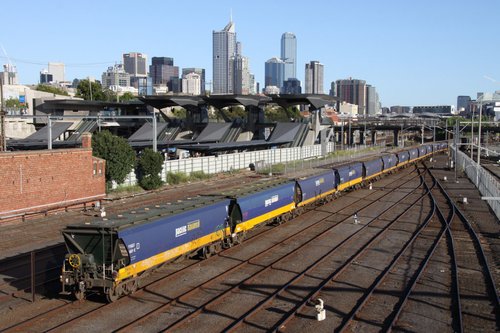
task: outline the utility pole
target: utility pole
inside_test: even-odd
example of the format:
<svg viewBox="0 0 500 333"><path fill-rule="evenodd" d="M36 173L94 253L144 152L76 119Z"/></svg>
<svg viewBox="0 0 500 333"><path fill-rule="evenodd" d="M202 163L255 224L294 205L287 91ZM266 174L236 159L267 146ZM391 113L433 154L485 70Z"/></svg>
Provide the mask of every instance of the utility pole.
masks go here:
<svg viewBox="0 0 500 333"><path fill-rule="evenodd" d="M0 130L0 151L6 151L6 144L5 125L5 113L4 108L3 87L3 74L0 78Z"/></svg>

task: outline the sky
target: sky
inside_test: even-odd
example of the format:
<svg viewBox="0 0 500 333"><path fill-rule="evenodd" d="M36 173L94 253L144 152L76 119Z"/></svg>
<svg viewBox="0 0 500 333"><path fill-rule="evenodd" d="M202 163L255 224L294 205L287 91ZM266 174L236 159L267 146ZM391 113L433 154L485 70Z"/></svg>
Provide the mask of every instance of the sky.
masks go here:
<svg viewBox="0 0 500 333"><path fill-rule="evenodd" d="M468 95L475 99L477 92L492 92L500 89L500 0L360 0L354 1L324 0L300 1L296 0L208 1L147 0L137 1L98 0L75 1L45 0L2 1L0 20L0 63L6 64L10 62L17 67L19 82L23 84L37 84L41 70L47 68L47 62L64 62L67 79L92 77L99 79L108 66L122 62L122 53L139 52L147 54L149 65L153 56L173 57L175 66L206 68L206 81L212 80L212 32L222 30L232 16L238 40L243 44L243 54L249 58L251 71L263 88L265 61L280 54L280 37L285 32L293 32L297 38L297 74L304 87L305 64L313 60L320 61L324 66L324 89L327 94L332 81L349 78L361 79L376 87L383 106L400 105L456 105L457 95Z"/></svg>

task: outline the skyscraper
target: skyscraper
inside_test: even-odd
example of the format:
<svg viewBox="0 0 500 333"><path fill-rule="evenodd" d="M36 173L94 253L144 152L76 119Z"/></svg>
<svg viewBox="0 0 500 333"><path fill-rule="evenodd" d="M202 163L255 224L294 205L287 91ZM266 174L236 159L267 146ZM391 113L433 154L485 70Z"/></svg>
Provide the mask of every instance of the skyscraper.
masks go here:
<svg viewBox="0 0 500 333"><path fill-rule="evenodd" d="M359 114L365 114L366 110L366 81L349 78L350 79L340 80L336 80L337 88L337 96L339 99L339 103L346 102L352 104L358 105Z"/></svg>
<svg viewBox="0 0 500 333"><path fill-rule="evenodd" d="M48 71L53 77L53 81L56 82L61 82L65 81L65 67L64 63L57 63L49 62L48 65Z"/></svg>
<svg viewBox="0 0 500 333"><path fill-rule="evenodd" d="M179 67L174 65L174 59L169 57L152 57L152 64L150 67L150 77L151 75L153 85L167 85L169 90L173 92L180 92L179 79Z"/></svg>
<svg viewBox="0 0 500 333"><path fill-rule="evenodd" d="M305 94L324 94L323 86L324 74L324 65L317 61L312 61L305 65Z"/></svg>
<svg viewBox="0 0 500 333"><path fill-rule="evenodd" d="M284 84L284 76L285 64L280 58L274 57L265 62L265 87L270 86L275 86L281 89Z"/></svg>
<svg viewBox="0 0 500 333"><path fill-rule="evenodd" d="M147 77L147 56L144 54L136 52L129 53L123 54L123 60L124 70L132 76L139 77Z"/></svg>
<svg viewBox="0 0 500 333"><path fill-rule="evenodd" d="M281 41L281 59L284 63L284 77L283 82L291 78L297 78L296 73L297 46L296 41L296 36L292 33L286 32L282 34Z"/></svg>
<svg viewBox="0 0 500 333"><path fill-rule="evenodd" d="M375 87L370 85L366 85L366 114L370 115L379 114L380 112L380 105L378 92L377 92Z"/></svg>
<svg viewBox="0 0 500 333"><path fill-rule="evenodd" d="M198 74L194 72L189 73L182 76L182 92L186 94L193 95L200 95L201 93L201 76Z"/></svg>
<svg viewBox="0 0 500 333"><path fill-rule="evenodd" d="M236 52L236 39L235 26L232 20L224 27L223 31L213 31L213 94L230 94L234 93L233 89L231 61L231 58L235 56Z"/></svg>
<svg viewBox="0 0 500 333"><path fill-rule="evenodd" d="M183 68L182 71L182 77L183 77L188 74L193 73L195 73L199 75L200 77L200 94L205 94L205 82L206 84L205 75L205 69L203 68Z"/></svg>

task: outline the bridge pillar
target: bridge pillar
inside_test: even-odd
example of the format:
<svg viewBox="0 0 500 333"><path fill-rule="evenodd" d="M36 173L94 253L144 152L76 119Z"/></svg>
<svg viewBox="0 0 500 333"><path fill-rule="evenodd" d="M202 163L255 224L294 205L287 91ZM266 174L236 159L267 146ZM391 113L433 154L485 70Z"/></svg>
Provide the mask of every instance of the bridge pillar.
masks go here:
<svg viewBox="0 0 500 333"><path fill-rule="evenodd" d="M394 136L393 141L394 139L393 143L395 147L396 146L397 148L399 141L398 139L399 131L400 130L396 129L394 131L393 129Z"/></svg>
<svg viewBox="0 0 500 333"><path fill-rule="evenodd" d="M374 145L377 143L376 140L376 130L371 130L371 144Z"/></svg>
<svg viewBox="0 0 500 333"><path fill-rule="evenodd" d="M247 118L249 130L253 132L256 138L261 140L265 138L264 134L265 130L264 128L258 126L258 124L264 123L264 106L257 106L249 105L245 107L248 114Z"/></svg>
<svg viewBox="0 0 500 333"><path fill-rule="evenodd" d="M365 144L365 132L364 130L360 130L359 133L359 144L361 145Z"/></svg>

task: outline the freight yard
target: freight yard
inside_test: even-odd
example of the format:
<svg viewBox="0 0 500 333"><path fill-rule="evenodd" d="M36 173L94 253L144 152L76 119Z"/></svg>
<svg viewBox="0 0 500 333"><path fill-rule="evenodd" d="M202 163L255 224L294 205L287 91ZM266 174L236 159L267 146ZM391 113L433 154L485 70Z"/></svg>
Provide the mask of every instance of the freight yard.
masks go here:
<svg viewBox="0 0 500 333"><path fill-rule="evenodd" d="M422 159L361 188L305 206L301 214L284 223L262 224L250 230L240 244L209 255L180 259L161 266L141 280L138 290L111 303L102 295L90 292L84 300L76 301L72 295L61 295L60 273L66 251L60 231L67 225L94 220L100 211L72 211L24 221L0 223L2 236L0 330L30 332L104 331L135 332L180 331L285 331L289 332L372 331L471 331L492 332L500 329L500 315L497 289L500 282L499 258L500 246L498 221L467 178L458 173L457 181L447 154L440 153L431 158ZM133 211L139 213L149 207L198 195L224 192L264 181L266 177L248 171L140 196L105 202L107 216L111 216ZM31 280L31 261L37 274ZM35 303L31 292L34 284ZM324 314L325 320L316 319Z"/></svg>

